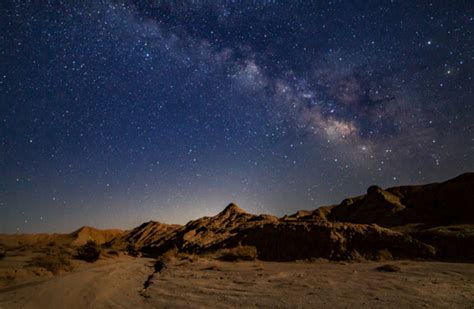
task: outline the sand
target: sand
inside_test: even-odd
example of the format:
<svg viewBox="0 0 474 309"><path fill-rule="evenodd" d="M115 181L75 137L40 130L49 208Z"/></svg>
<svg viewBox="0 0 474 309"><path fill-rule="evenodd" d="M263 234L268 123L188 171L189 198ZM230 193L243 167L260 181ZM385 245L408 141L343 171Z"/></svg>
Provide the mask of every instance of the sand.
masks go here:
<svg viewBox="0 0 474 309"><path fill-rule="evenodd" d="M355 307L374 308L474 308L474 264L411 261L343 263L320 260L312 262L290 262L284 263L253 261L245 262L225 262L204 258L199 258L169 261L161 271L153 274L153 259L122 257L104 260L92 264L83 264L72 272L7 287L0 289L0 308L127 308L200 307L204 308L215 307L221 308L232 307L314 307L351 308ZM400 266L401 272L378 272L375 268L385 264ZM149 285L145 290L144 283L148 280Z"/></svg>
<svg viewBox="0 0 474 309"><path fill-rule="evenodd" d="M146 308L146 304L140 293L144 282L152 270L153 260L140 258L140 259L124 256L116 259L103 260L92 264L83 264L77 270L43 280L37 280L7 287L0 289L0 308L129 308Z"/></svg>

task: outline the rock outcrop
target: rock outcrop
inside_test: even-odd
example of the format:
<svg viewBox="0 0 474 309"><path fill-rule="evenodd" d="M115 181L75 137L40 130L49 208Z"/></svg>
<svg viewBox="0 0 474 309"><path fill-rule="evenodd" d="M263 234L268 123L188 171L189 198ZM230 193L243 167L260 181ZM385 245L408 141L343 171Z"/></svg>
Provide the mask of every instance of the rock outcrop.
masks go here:
<svg viewBox="0 0 474 309"><path fill-rule="evenodd" d="M366 195L344 200L341 204L332 207L326 217L329 221L336 221L358 223L375 223L381 226L391 227L414 223L422 223L428 225L474 224L474 173L467 173L442 183L436 183L420 186L406 186L389 188L385 190L375 186L370 187Z"/></svg>
<svg viewBox="0 0 474 309"><path fill-rule="evenodd" d="M169 235L177 230L181 226L170 224L166 224L155 221L149 221L131 230L126 232L107 243L107 245L118 249L125 249L130 246L134 249L140 249L153 244L158 245Z"/></svg>
<svg viewBox="0 0 474 309"><path fill-rule="evenodd" d="M434 248L419 241L408 235L375 225L359 224L336 223L316 221L312 222L274 222L248 227L211 250L221 247L232 247L242 245L253 246L257 247L258 257L263 260L286 261L316 258L325 258L333 260L359 260L363 259L378 260L396 258L434 258L436 253Z"/></svg>
<svg viewBox="0 0 474 309"><path fill-rule="evenodd" d="M235 204L231 203L221 212L215 216L209 217L205 217L191 221L184 226L178 229L160 242L144 246L141 250L146 253L151 254L159 254L171 249L175 248L181 251L200 253L207 251L211 248L218 248L221 243L230 238L239 234L241 230L251 226L271 222L278 221L278 218L270 215L256 215L250 214L242 210Z"/></svg>
<svg viewBox="0 0 474 309"><path fill-rule="evenodd" d="M252 215L242 210L234 204L230 204L218 215L211 217L206 217L192 221L160 241L144 247L140 250L147 254L159 255L173 249L183 252L200 254L243 245L256 247L260 260L284 261L314 258L327 258L335 260L346 259L372 259L416 257L425 258L431 258L435 256L434 248L420 242L408 235L374 225L342 223L334 223L318 218L310 220L307 213L303 213L301 217L285 218L280 219L269 215Z"/></svg>
<svg viewBox="0 0 474 309"><path fill-rule="evenodd" d="M123 234L123 230L115 229L110 229L102 230L87 226L84 226L73 232L67 235L72 239L71 244L74 246L80 246L85 244L89 241L93 241L98 244L103 244L112 240Z"/></svg>

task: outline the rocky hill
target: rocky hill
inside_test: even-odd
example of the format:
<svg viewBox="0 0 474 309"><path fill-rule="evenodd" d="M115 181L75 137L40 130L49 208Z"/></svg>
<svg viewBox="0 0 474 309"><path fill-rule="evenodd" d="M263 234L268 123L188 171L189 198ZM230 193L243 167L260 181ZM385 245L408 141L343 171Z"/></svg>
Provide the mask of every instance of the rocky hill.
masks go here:
<svg viewBox="0 0 474 309"><path fill-rule="evenodd" d="M176 249L181 252L200 254L213 252L223 249L241 246L252 246L256 248L260 259L268 260L283 261L321 257L332 259L374 259L398 257L414 257L430 258L435 256L434 248L421 242L406 234L374 225L343 223L336 223L319 220L310 221L306 220L287 220L268 215L254 215L247 213L234 204L230 204L218 215L194 220L157 242L141 248L144 253L157 256L169 250Z"/></svg>
<svg viewBox="0 0 474 309"><path fill-rule="evenodd" d="M159 254L171 249L176 248L181 251L200 253L217 248L225 241L230 238L239 235L242 230L260 224L267 222L276 222L279 218L268 215L256 215L250 214L242 210L235 204L231 203L221 212L215 216L211 217L205 217L191 221L184 226L178 229L159 242L150 244L142 248L142 251L153 254Z"/></svg>
<svg viewBox="0 0 474 309"><path fill-rule="evenodd" d="M474 173L467 173L442 183L436 183L420 186L406 186L389 188L385 190L376 186L369 187L366 195L344 200L341 204L329 208L325 218L331 221L338 221L358 223L375 223L381 226L391 227L414 223L421 223L427 225L474 224Z"/></svg>
<svg viewBox="0 0 474 309"><path fill-rule="evenodd" d="M131 246L134 250L143 248L152 245L152 244L159 245L163 239L171 233L175 232L180 226L176 225L166 224L155 221L149 221L131 230L124 233L108 242L107 245L119 249L124 249L128 247L126 246Z"/></svg>
<svg viewBox="0 0 474 309"><path fill-rule="evenodd" d="M76 246L83 245L89 241L93 241L99 244L103 244L112 240L118 237L123 234L123 230L115 229L108 229L102 230L87 226L84 226L75 231L71 233L66 235L65 238L71 238L71 245Z"/></svg>
<svg viewBox="0 0 474 309"><path fill-rule="evenodd" d="M172 249L190 253L205 253L243 245L256 247L260 259L269 260L290 260L314 258L345 259L420 258L474 260L474 173L468 173L442 183L389 188L385 190L377 186L371 186L365 195L346 199L338 205L321 207L311 211L302 210L292 215L279 218L269 215L255 215L247 213L234 204L230 204L220 213L212 217L205 217L191 221L184 226L169 230L139 247L142 252L156 256Z"/></svg>
<svg viewBox="0 0 474 309"><path fill-rule="evenodd" d="M170 250L196 254L206 254L235 248L250 247L257 251L258 257L263 260L285 261L316 258L355 260L367 259L372 260L399 258L412 258L474 261L474 173L466 173L448 181L424 185L394 187L385 189L377 186L369 187L366 194L346 199L337 205L320 207L314 210L301 210L292 215L280 218L270 215L256 215L248 213L232 203L216 215L191 221L183 226L166 224L155 221L146 222L130 231L112 230L100 230L90 227L83 227L70 234L46 234L0 235L0 246L11 246L55 243L59 245L79 246L91 239L99 244L135 254L139 251L148 256L158 256Z"/></svg>

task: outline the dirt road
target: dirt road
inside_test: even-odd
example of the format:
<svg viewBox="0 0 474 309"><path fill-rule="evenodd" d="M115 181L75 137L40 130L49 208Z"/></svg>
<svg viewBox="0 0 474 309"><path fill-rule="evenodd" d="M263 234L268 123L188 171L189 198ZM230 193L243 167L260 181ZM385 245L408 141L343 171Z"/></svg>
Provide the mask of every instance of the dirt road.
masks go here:
<svg viewBox="0 0 474 309"><path fill-rule="evenodd" d="M98 265L92 264L88 267L43 281L38 281L0 289L0 308L121 308L149 308L145 298L140 295L144 283L152 271L152 260L139 258L124 258Z"/></svg>

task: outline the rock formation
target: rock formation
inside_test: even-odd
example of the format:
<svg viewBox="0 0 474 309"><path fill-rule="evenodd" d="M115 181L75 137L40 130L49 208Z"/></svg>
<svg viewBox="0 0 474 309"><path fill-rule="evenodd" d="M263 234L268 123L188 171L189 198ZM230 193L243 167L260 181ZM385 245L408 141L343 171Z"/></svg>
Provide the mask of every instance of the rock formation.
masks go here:
<svg viewBox="0 0 474 309"><path fill-rule="evenodd" d="M99 245L110 241L122 235L123 231L118 229L110 229L102 230L87 226L84 226L73 232L65 236L72 238L71 245L76 246L80 246L86 244L90 240L95 242Z"/></svg>
<svg viewBox="0 0 474 309"><path fill-rule="evenodd" d="M257 215L249 214L232 203L216 216L206 217L191 221L182 227L158 225L151 229L152 223L147 223L122 236L122 240L137 245L142 252L153 256L157 256L173 249L183 252L201 254L238 246L252 246L256 248L260 259L283 261L314 258L345 259L372 259L413 258L474 260L474 188L474 173L468 173L442 183L412 186L405 186L383 189L377 186L369 187L365 195L346 199L338 205L321 207L314 210L302 210L292 215L279 218L269 215Z"/></svg>
<svg viewBox="0 0 474 309"><path fill-rule="evenodd" d="M445 182L412 186L403 186L384 189L377 186L370 186L365 195L345 199L338 205L320 207L314 210L303 210L280 218L270 215L256 215L248 213L232 203L217 215L193 220L183 226L166 224L154 221L146 222L130 231L112 230L100 230L90 227L83 227L69 234L44 234L0 235L0 245L8 246L55 243L61 245L79 246L91 240L109 247L157 256L171 250L198 254L244 246L256 248L259 259L281 261L317 258L361 260L370 259L413 258L474 261L474 173L467 173Z"/></svg>
<svg viewBox="0 0 474 309"><path fill-rule="evenodd" d="M180 226L178 225L166 224L155 221L149 221L131 230L126 232L107 243L107 245L118 249L125 249L130 246L135 249L140 249L153 244L158 245L167 236L177 230Z"/></svg>

